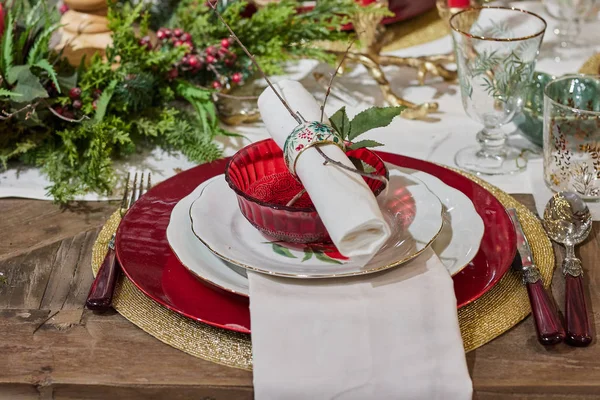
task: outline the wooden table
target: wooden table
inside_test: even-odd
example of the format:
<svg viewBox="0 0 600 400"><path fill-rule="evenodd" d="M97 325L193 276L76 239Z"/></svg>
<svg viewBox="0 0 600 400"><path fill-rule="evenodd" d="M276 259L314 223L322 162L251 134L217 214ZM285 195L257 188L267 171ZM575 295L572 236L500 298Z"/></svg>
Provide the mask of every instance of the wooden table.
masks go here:
<svg viewBox="0 0 600 400"><path fill-rule="evenodd" d="M0 284L0 399L167 399L226 400L249 399L253 398L252 373L222 366L190 356L158 341L127 321L117 313L98 315L82 308L92 280L90 262L92 246L102 224L117 207L113 203L82 203L65 211L48 202L17 199L0 200L0 270L5 282ZM542 347L536 340L531 317L490 343L467 355L469 369L473 378L477 399L600 399L600 348L595 341L589 348L581 349L561 345L549 348ZM577 250L586 269L585 280L596 330L600 332L600 312L599 223L594 223L594 230L589 240ZM562 309L564 287L561 273L556 273L552 291ZM528 195L517 195L519 200L533 208L533 198ZM557 263L562 258L558 250Z"/></svg>

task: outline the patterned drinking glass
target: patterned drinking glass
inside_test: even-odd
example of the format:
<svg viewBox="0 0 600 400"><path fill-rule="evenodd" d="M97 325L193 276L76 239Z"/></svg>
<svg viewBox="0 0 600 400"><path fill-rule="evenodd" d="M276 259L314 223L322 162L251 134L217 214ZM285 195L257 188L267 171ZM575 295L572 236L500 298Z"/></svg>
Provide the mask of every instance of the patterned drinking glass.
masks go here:
<svg viewBox="0 0 600 400"><path fill-rule="evenodd" d="M580 75L569 75L554 80L547 85L544 92L544 176L547 186L554 191L571 191L576 193L587 200L600 200L600 76Z"/></svg>
<svg viewBox="0 0 600 400"><path fill-rule="evenodd" d="M479 146L470 147L460 150L455 157L456 164L462 168L476 173L494 175L515 173L523 170L527 165L519 150L506 146L507 135L502 131L501 127L511 121L515 114L521 107L534 71L537 56L546 26L545 20L532 13L514 8L492 7L466 9L456 14L450 19L463 105L466 112L471 118L483 124L484 128L476 135Z"/></svg>

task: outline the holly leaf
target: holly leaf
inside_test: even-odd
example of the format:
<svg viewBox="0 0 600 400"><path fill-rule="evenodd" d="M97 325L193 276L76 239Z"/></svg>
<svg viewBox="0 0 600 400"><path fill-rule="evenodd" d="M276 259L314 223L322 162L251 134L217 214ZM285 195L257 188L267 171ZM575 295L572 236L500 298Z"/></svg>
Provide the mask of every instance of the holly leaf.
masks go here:
<svg viewBox="0 0 600 400"><path fill-rule="evenodd" d="M19 102L31 102L35 99L40 98L48 98L49 96L47 92L40 82L38 77L36 76L27 68L20 71L17 77L17 83L12 92L20 94Z"/></svg>
<svg viewBox="0 0 600 400"><path fill-rule="evenodd" d="M277 254L281 255L288 258L298 258L292 254L289 249L275 243L272 243L272 247L274 252Z"/></svg>
<svg viewBox="0 0 600 400"><path fill-rule="evenodd" d="M363 140L356 142L349 146L351 150L361 149L359 148L376 147L383 146L383 144L373 140Z"/></svg>
<svg viewBox="0 0 600 400"><path fill-rule="evenodd" d="M60 89L68 92L72 88L76 87L78 74L76 72L69 76L58 76L57 79L59 83Z"/></svg>
<svg viewBox="0 0 600 400"><path fill-rule="evenodd" d="M9 84L13 85L17 80L22 71L31 69L30 68L30 66L26 65L21 65L17 66L14 66L9 69L8 70L6 77Z"/></svg>
<svg viewBox="0 0 600 400"><path fill-rule="evenodd" d="M317 259L323 262L334 264L341 264L343 263L339 261L332 258L321 252L316 252L314 253Z"/></svg>
<svg viewBox="0 0 600 400"><path fill-rule="evenodd" d="M389 125L395 117L401 114L401 112L407 107L401 106L396 107L372 107L356 115L351 122L351 130L348 135L348 140L352 140L361 134L373 129Z"/></svg>
<svg viewBox="0 0 600 400"><path fill-rule="evenodd" d="M351 124L346 112L346 107L344 106L332 115L329 119L332 126L338 133L340 133L343 139L347 140L350 133L351 128Z"/></svg>

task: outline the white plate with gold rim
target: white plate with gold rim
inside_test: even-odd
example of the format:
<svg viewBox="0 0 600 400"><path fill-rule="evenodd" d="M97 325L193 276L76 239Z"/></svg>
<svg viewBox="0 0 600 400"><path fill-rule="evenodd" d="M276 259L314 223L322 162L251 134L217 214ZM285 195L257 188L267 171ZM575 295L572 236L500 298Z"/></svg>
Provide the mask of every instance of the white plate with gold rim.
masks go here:
<svg viewBox="0 0 600 400"><path fill-rule="evenodd" d="M478 251L484 230L483 222L477 213L471 201L461 192L445 184L437 178L424 172L388 164L391 176L395 175L397 170L404 173L412 175L422 180L441 201L444 207L444 226L440 234L432 245L432 249L436 252L452 276L459 272L470 263ZM193 202L197 199L207 185L212 181L220 178L218 176L201 184L191 193L180 201L172 211L171 218L167 231L167 237L170 245L174 252L185 267L198 277L228 291L245 296L249 293L246 271L217 257L196 238L192 231L189 211Z"/></svg>
<svg viewBox="0 0 600 400"><path fill-rule="evenodd" d="M392 231L390 238L374 256L366 264L364 259L344 258L332 247L283 243L267 238L248 222L240 211L235 193L231 190L223 178L214 180L206 186L199 197L192 205L190 212L194 234L217 256L230 263L246 269L271 275L294 278L327 278L364 275L394 267L413 259L430 246L442 229L443 223L441 202L422 181L398 170L390 179L388 195L378 198L382 212Z"/></svg>

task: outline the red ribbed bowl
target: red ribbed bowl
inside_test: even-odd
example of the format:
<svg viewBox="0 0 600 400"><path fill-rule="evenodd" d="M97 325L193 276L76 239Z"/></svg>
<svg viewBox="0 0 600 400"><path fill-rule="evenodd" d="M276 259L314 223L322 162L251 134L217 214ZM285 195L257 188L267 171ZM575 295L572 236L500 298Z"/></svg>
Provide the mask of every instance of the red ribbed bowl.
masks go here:
<svg viewBox="0 0 600 400"><path fill-rule="evenodd" d="M275 239L289 242L304 243L327 242L330 238L307 193L303 194L292 207L285 205L304 188L289 172L284 162L282 151L271 138L251 144L243 148L232 157L225 170L226 181L236 194L241 212L251 224L263 233ZM365 149L357 149L346 152L349 157L356 158L373 167L379 175L388 177L388 172L383 161L372 151ZM384 188L384 183L375 179L364 177L367 184L376 197Z"/></svg>

